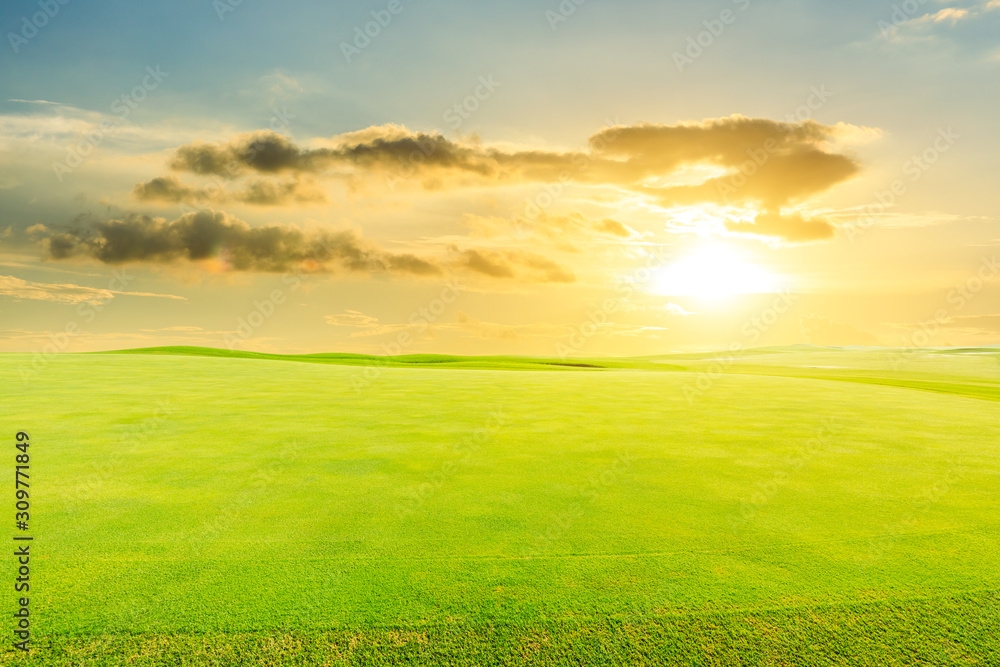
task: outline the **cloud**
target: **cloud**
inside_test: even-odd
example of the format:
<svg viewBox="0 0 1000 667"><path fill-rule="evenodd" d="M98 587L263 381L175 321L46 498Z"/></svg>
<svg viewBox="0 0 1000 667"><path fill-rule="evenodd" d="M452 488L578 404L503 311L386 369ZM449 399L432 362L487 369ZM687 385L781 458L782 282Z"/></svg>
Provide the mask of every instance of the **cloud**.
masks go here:
<svg viewBox="0 0 1000 667"><path fill-rule="evenodd" d="M341 314L326 316L325 321L332 326L353 328L357 330L349 335L353 337L367 337L394 334L404 331L418 337L435 338L438 334L449 333L472 338L504 340L513 340L528 337L560 337L566 335L566 327L543 323L508 325L477 320L463 312L458 312L454 322L437 322L429 323L423 320L418 323L403 323L383 324L376 318L351 309Z"/></svg>
<svg viewBox="0 0 1000 667"><path fill-rule="evenodd" d="M1000 314L990 314L988 315L964 316L957 316L949 318L945 321L946 326L972 330L976 333L981 333L985 334L994 333L1000 333Z"/></svg>
<svg viewBox="0 0 1000 667"><path fill-rule="evenodd" d="M31 100L16 98L12 98L7 100L9 102L38 105L66 106L62 103L45 100Z"/></svg>
<svg viewBox="0 0 1000 667"><path fill-rule="evenodd" d="M545 282L562 283L575 282L575 277L573 273L550 260L537 254L518 250L470 249L462 250L452 247L457 256L452 265L472 272L494 278L513 278L521 274L527 273L533 279Z"/></svg>
<svg viewBox="0 0 1000 667"><path fill-rule="evenodd" d="M515 236L522 241L527 241L526 236L557 242L559 246L567 250L578 251L574 241L619 240L637 237L638 233L629 226L611 218L593 219L576 212L565 214L549 214L544 212L529 220L518 218L513 220L494 216L485 217L473 214L466 214L464 221L474 234L490 238L501 236Z"/></svg>
<svg viewBox="0 0 1000 667"><path fill-rule="evenodd" d="M243 190L231 194L221 187L201 187L185 185L175 177L167 176L154 178L147 182L138 184L133 189L133 194L137 200L145 202L157 201L167 203L203 203L222 204L234 202L260 206L285 206L293 204L313 204L326 202L327 198L324 192L312 182L297 178L282 182L267 180L258 180L250 182Z"/></svg>
<svg viewBox="0 0 1000 667"><path fill-rule="evenodd" d="M375 126L302 145L270 130L240 135L227 142L197 142L179 147L168 164L177 171L232 180L254 175L343 179L354 190L375 184L436 190L447 187L548 183L610 186L638 193L665 208L704 204L747 207L777 215L782 207L809 199L857 175L861 168L855 159L832 148L841 143L866 140L879 133L875 130L842 123L827 126L811 120L794 123L736 116L670 125L644 124L604 128L589 138L586 151L562 151L483 144L475 139L450 139L433 132L416 132L399 125ZM137 195L148 198L209 197L196 188L182 190L178 181L163 177L137 187ZM663 184L664 180L692 166L710 167L722 172L693 185ZM817 222L805 222L806 230L790 230L783 237L817 236ZM606 221L603 232L624 237L631 231L615 221ZM295 202L299 191L291 188L263 201ZM215 195L217 201L231 199L253 203L245 194ZM792 216L783 222L786 229L803 220ZM556 226L561 220L554 216L547 223ZM563 217L576 226L581 221Z"/></svg>
<svg viewBox="0 0 1000 667"><path fill-rule="evenodd" d="M496 278L511 278L515 275L509 264L495 251L471 249L459 252L458 264L472 271Z"/></svg>
<svg viewBox="0 0 1000 667"><path fill-rule="evenodd" d="M912 346L918 335L933 339L937 336L944 338L933 343L945 346L953 346L955 338L965 341L965 344L982 344L991 345L1000 344L1000 314L966 315L942 315L920 322L886 323L889 327L907 332L903 346Z"/></svg>
<svg viewBox="0 0 1000 667"><path fill-rule="evenodd" d="M36 300L68 304L83 304L98 305L106 303L118 296L152 297L179 300L187 300L183 297L166 294L159 294L139 292L127 292L87 287L73 284L62 284L40 283L28 281L11 276L0 276L0 295L20 299Z"/></svg>
<svg viewBox="0 0 1000 667"><path fill-rule="evenodd" d="M263 131L241 135L226 143L199 142L179 147L169 165L174 170L233 178L249 172L266 174L331 172L337 174L393 173L401 177L435 176L429 187L439 187L447 173L479 177L477 181L498 183L553 182L569 179L585 183L638 185L643 179L667 175L687 165L710 164L737 169L751 158L750 151L761 150L772 165L753 177L754 193L784 202L797 193L828 186L854 173L856 165L846 156L824 152L820 147L833 139L862 130L850 125L827 126L811 121L791 123L734 116L689 124L618 126L602 130L589 138L589 152L504 148L467 140L451 140L436 133L414 132L400 125L377 126L331 138L325 146L306 148L275 132ZM781 193L777 180L791 176L794 192ZM675 197L691 197L677 187L660 194Z"/></svg>
<svg viewBox="0 0 1000 667"><path fill-rule="evenodd" d="M305 88L299 80L279 70L275 70L258 78L253 87L241 92L245 94L258 95L262 92L268 93L268 104L273 105L297 96L305 92Z"/></svg>
<svg viewBox="0 0 1000 667"><path fill-rule="evenodd" d="M662 308L665 312L671 315L682 316L686 317L691 315L695 313L685 310L682 306L669 302Z"/></svg>
<svg viewBox="0 0 1000 667"><path fill-rule="evenodd" d="M1000 314L987 314L983 315L953 316L933 320L934 324L939 325L943 328L949 330L955 334L963 334L968 336L991 337L995 339L1000 335ZM917 323L893 324L895 328L926 331L928 327L934 325L927 322Z"/></svg>
<svg viewBox="0 0 1000 667"><path fill-rule="evenodd" d="M201 334L206 333L231 333L230 331L220 332L206 332L203 328L195 326L171 326L173 327L168 327L153 329L141 329L138 331L147 333L162 332L191 333L197 333Z"/></svg>
<svg viewBox="0 0 1000 667"><path fill-rule="evenodd" d="M378 326L378 319L364 314L358 311L349 310L342 314L326 316L325 320L329 325L358 328L368 328Z"/></svg>
<svg viewBox="0 0 1000 667"><path fill-rule="evenodd" d="M79 228L64 232L50 232L44 242L50 258L58 260L81 256L92 258L109 265L132 262L163 263L214 260L216 269L228 271L282 272L304 267L310 270L373 273L398 273L414 275L438 275L443 272L438 264L409 254L397 254L382 250L353 231L319 232L308 234L296 228L276 225L254 227L224 212L201 211L186 214L172 221L138 215L96 223L92 230Z"/></svg>
<svg viewBox="0 0 1000 667"><path fill-rule="evenodd" d="M818 194L858 173L860 167L853 158L829 151L828 146L837 140L864 133L855 126L842 125L827 126L810 120L800 123L791 123L733 115L725 118L680 125L645 125L609 128L591 138L591 144L597 154L623 159L644 177L663 176L688 165L709 165L724 168L728 173L695 185L639 186L635 190L654 196L666 207L704 203L731 204L751 203L771 209Z"/></svg>
<svg viewBox="0 0 1000 667"><path fill-rule="evenodd" d="M996 31L1000 26L1000 3L996 0L987 2L974 2L961 6L951 6L917 15L916 8L909 10L905 4L900 6L894 5L891 15L878 22L880 39L893 46L917 45L924 46L939 46L948 44L969 52L978 53L994 47Z"/></svg>
<svg viewBox="0 0 1000 667"><path fill-rule="evenodd" d="M178 179L170 177L157 177L145 183L137 184L133 189L134 196L141 201L157 201L172 202L203 201L209 198L209 189L191 187L181 184Z"/></svg>
<svg viewBox="0 0 1000 667"><path fill-rule="evenodd" d="M81 139L88 137L100 144L101 152L109 150L125 150L132 154L141 150L158 151L185 141L190 141L193 136L212 136L220 131L215 127L207 128L204 121L188 124L174 121L158 125L142 125L124 121L119 115L79 108L71 105L41 100L27 100L28 106L21 112L0 113L0 151L29 151L35 155L42 151L62 161L66 159L66 147L80 144Z"/></svg>
<svg viewBox="0 0 1000 667"><path fill-rule="evenodd" d="M799 321L801 330L806 339L810 344L826 346L876 346L880 345L879 341L871 334L862 330L841 322L835 321L821 315L800 315Z"/></svg>
<svg viewBox="0 0 1000 667"><path fill-rule="evenodd" d="M945 8L932 15L928 15L929 19L934 22L950 21L954 23L969 16L969 10L961 8L952 7L950 8Z"/></svg>
<svg viewBox="0 0 1000 667"><path fill-rule="evenodd" d="M411 132L404 127L390 124L340 135L325 143L331 145L312 148L299 146L288 138L273 131L260 131L238 136L226 143L212 143L198 142L179 147L169 165L174 170L196 174L236 178L248 172L267 174L332 172L347 175L351 173L390 173L446 171L471 174L494 180L505 175L504 166L515 157L495 149L487 149L475 144L452 141L437 133ZM434 187L429 181L425 187Z"/></svg>
<svg viewBox="0 0 1000 667"><path fill-rule="evenodd" d="M67 231L55 231L41 225L32 228L50 259L61 260L82 257L113 265L129 263L166 264L192 261L211 271L276 273L296 270L330 273L388 274L412 276L441 276L449 270L470 273L496 279L515 279L531 282L567 283L576 280L571 271L542 256L521 250L461 248L453 245L447 248L449 256L441 259L419 257L411 253L395 253L381 248L352 230L306 232L294 227L278 225L253 226L225 212L204 210L185 214L173 221L136 214L95 223L89 227L76 226Z"/></svg>
<svg viewBox="0 0 1000 667"><path fill-rule="evenodd" d="M495 339L512 340L518 338L518 327L486 322L474 319L463 312L459 312L457 316L457 327L464 333L473 337L485 339Z"/></svg>
<svg viewBox="0 0 1000 667"><path fill-rule="evenodd" d="M735 220L727 220L724 227L729 231L735 233L777 238L790 242L805 242L823 240L834 237L835 227L828 219L821 217L814 217L808 218L798 214L785 214L766 212L758 215L750 222Z"/></svg>

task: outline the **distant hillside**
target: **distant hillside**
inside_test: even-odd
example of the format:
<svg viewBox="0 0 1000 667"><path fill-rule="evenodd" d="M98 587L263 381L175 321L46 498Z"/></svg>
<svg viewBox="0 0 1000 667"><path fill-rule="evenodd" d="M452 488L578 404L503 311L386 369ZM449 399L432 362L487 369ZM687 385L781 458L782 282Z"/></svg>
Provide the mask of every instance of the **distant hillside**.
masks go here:
<svg viewBox="0 0 1000 667"><path fill-rule="evenodd" d="M140 348L92 353L97 354L128 354L198 356L299 362L342 365L423 368L442 368L496 370L644 370L656 371L685 370L684 367L627 358L573 358L569 359L521 356L465 356L426 354L417 354L394 356L384 356L344 353L323 353L296 355L274 354L188 346L168 346L162 347Z"/></svg>

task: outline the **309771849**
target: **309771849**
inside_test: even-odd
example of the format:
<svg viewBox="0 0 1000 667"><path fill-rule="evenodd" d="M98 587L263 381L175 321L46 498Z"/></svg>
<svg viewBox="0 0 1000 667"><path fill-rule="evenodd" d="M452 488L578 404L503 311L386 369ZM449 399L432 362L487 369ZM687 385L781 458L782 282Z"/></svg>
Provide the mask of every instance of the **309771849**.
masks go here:
<svg viewBox="0 0 1000 667"><path fill-rule="evenodd" d="M16 434L15 449L15 486L14 490L15 502L15 527L23 533L14 537L16 548L13 556L17 559L14 589L18 595L14 621L15 648L27 652L30 636L30 615L28 594L30 590L30 542L33 538L25 533L29 530L30 508L30 456L28 450L30 443L30 437L26 432L20 431Z"/></svg>

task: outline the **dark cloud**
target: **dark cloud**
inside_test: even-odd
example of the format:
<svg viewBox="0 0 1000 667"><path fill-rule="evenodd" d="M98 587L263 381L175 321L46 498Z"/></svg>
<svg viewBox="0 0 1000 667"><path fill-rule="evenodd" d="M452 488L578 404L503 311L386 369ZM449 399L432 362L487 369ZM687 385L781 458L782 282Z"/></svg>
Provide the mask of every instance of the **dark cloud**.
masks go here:
<svg viewBox="0 0 1000 667"><path fill-rule="evenodd" d="M208 203L221 204L236 202L260 206L283 206L293 204L321 203L326 201L326 196L315 184L296 178L288 181L278 182L267 180L251 181L243 190L231 193L220 187L210 187L204 188L185 185L175 178L168 176L155 178L147 182L138 184L133 188L133 195L141 202L157 201L167 203Z"/></svg>
<svg viewBox="0 0 1000 667"><path fill-rule="evenodd" d="M248 171L272 174L282 172L318 172L323 170L350 167L366 170L398 169L409 165L413 170L452 169L494 177L500 168L498 163L474 147L460 144L435 133L412 133L404 129L389 125L341 135L334 146L308 149L295 145L285 136L269 131L258 132L239 136L227 143L195 143L179 148L170 164L172 169L203 175L212 175L234 178Z"/></svg>
<svg viewBox="0 0 1000 667"><path fill-rule="evenodd" d="M545 257L520 250L467 249L449 248L453 256L447 262L420 257L411 253L394 253L381 248L352 230L305 232L297 228L278 225L252 226L224 212L207 210L185 214L172 221L141 215L129 215L122 218L75 226L68 231L55 231L43 228L37 234L50 259L61 260L77 257L91 258L107 264L141 263L156 264L212 261L214 270L254 272L283 272L300 269L312 272L386 274L417 276L436 276L446 274L446 269L500 279L515 279L528 282L571 282L576 280L571 272Z"/></svg>
<svg viewBox="0 0 1000 667"><path fill-rule="evenodd" d="M403 176L444 176L446 172L477 176L481 180L505 183L574 181L636 186L645 178L668 175L686 165L707 164L731 168L734 174L689 187L641 188L671 204L722 200L726 185L735 193L729 198L758 200L772 206L821 191L855 174L858 166L850 157L825 151L823 146L843 133L844 128L811 122L793 123L735 116L692 124L619 126L603 130L589 138L590 152L504 149L465 141L453 141L435 133L413 132L396 125L379 126L333 138L331 147L305 148L293 144L286 136L264 131L240 136L225 144L195 143L179 148L171 164L172 169L234 178L249 170L261 173L330 171L345 173L388 171Z"/></svg>
<svg viewBox="0 0 1000 667"><path fill-rule="evenodd" d="M455 263L463 268L495 278L513 278L515 274L510 265L495 253L471 249L459 252L459 257Z"/></svg>
<svg viewBox="0 0 1000 667"><path fill-rule="evenodd" d="M531 269L541 276L546 282L565 283L570 283L575 281L575 277L573 273L565 268L546 258L536 254L524 252L512 252L508 251L507 256L510 261L521 264Z"/></svg>
<svg viewBox="0 0 1000 667"><path fill-rule="evenodd" d="M575 282L575 276L571 271L540 255L519 250L471 249L460 250L453 248L457 256L452 265L462 269L494 278L509 278L522 277L537 281L560 283Z"/></svg>
<svg viewBox="0 0 1000 667"><path fill-rule="evenodd" d="M275 182L262 180L249 183L244 191L236 195L236 200L247 204L263 206L278 206L292 204L307 204L322 203L326 201L326 196L320 189L311 184L296 179L291 181Z"/></svg>
<svg viewBox="0 0 1000 667"><path fill-rule="evenodd" d="M238 136L226 143L195 143L180 147L169 165L176 170L231 179L253 174L343 178L353 190L364 189L373 175L388 179L394 189L397 183L427 189L491 184L566 183L613 186L641 193L667 208L703 204L729 205L773 212L796 202L803 202L856 175L860 168L855 159L830 148L837 142L856 135L863 128L841 124L830 126L811 121L792 123L736 116L674 125L643 124L605 128L589 138L588 151L525 150L484 145L474 140L452 140L436 133L414 132L397 125L376 126L334 137L323 145L299 146L284 136L268 131ZM249 203L296 202L303 201L293 186L260 185L232 198ZM688 166L721 167L726 173L693 185L656 185L656 179L665 178ZM136 188L138 197L167 199L201 194L162 177ZM789 234L773 235L785 238L820 238L817 223L806 221L807 230L790 229L799 218L790 215L781 221ZM604 230L624 237L624 230L608 227Z"/></svg>
<svg viewBox="0 0 1000 667"><path fill-rule="evenodd" d="M78 228L67 232L52 233L44 241L50 258L90 257L107 264L119 264L132 262L165 263L186 261L220 260L223 269L235 271L282 272L305 266L311 270L422 275L437 275L443 272L439 265L411 254L395 254L379 248L353 231L307 233L295 228L276 225L254 227L223 212L201 211L184 215L172 221L138 215L96 223L91 229Z"/></svg>
<svg viewBox="0 0 1000 667"><path fill-rule="evenodd" d="M228 144L197 142L179 148L170 164L172 169L203 175L214 175L232 178L238 176L247 169L264 173L275 173L283 171L313 171L315 167L307 154L284 136L271 131L243 135Z"/></svg>
<svg viewBox="0 0 1000 667"><path fill-rule="evenodd" d="M133 194L139 201L159 201L176 203L181 202L202 201L209 197L206 189L187 186L181 183L178 179L171 177L157 177L145 183L137 184L133 189Z"/></svg>

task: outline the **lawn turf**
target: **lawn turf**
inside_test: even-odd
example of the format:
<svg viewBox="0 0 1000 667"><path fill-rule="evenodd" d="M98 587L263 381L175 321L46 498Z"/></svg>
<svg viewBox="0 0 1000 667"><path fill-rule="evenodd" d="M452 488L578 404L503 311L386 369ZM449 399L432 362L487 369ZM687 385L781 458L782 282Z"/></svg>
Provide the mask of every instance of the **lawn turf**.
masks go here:
<svg viewBox="0 0 1000 667"><path fill-rule="evenodd" d="M796 656L811 654L805 664L989 664L996 657L1000 538L995 359L988 354L936 355L932 363L883 364L866 351L822 350L840 364L803 364L817 350L780 350L719 364L711 359L586 360L587 366L558 367L532 358L416 358L396 364L335 354L311 363L174 350L156 353L59 355L34 372L29 355L0 355L0 374L8 388L0 400L7 431L25 428L32 434L34 552L32 602L36 650L30 664L161 664L231 664L240 650L249 664L369 664L521 664L798 664ZM14 578L10 557L2 563L3 582ZM23 664L7 645L3 664Z"/></svg>

